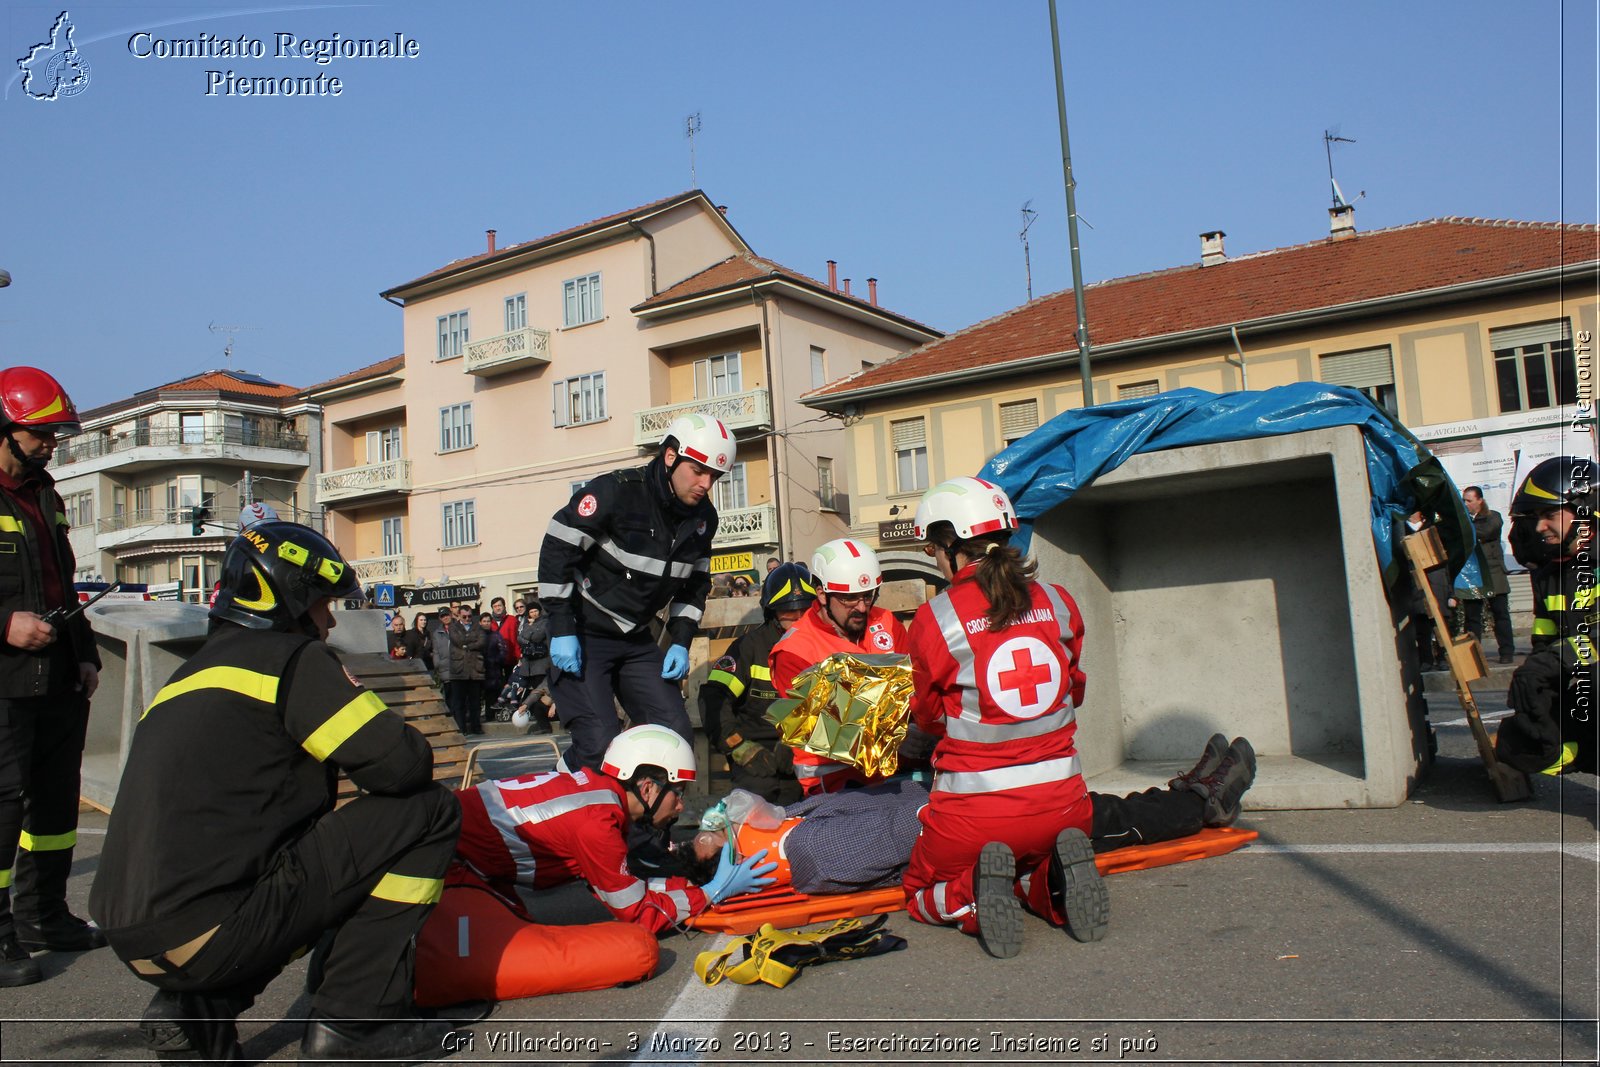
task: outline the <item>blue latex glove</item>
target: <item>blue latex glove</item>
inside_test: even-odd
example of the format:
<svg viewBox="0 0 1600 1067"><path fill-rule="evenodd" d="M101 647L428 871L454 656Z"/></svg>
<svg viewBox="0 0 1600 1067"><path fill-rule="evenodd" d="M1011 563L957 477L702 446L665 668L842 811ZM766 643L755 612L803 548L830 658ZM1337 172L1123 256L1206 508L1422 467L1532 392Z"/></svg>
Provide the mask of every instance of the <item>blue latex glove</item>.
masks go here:
<svg viewBox="0 0 1600 1067"><path fill-rule="evenodd" d="M688 668L688 650L686 646L674 645L669 648L664 657L663 666L661 677L668 680L680 680L686 675Z"/></svg>
<svg viewBox="0 0 1600 1067"><path fill-rule="evenodd" d="M728 898L757 890L773 883L774 879L770 877L761 877L777 869L777 862L762 863L768 853L768 849L762 849L740 862L735 862L733 845L731 840L724 849L719 860L718 870L711 880L702 887L713 904L719 903Z"/></svg>
<svg viewBox="0 0 1600 1067"><path fill-rule="evenodd" d="M574 635L553 637L550 647L551 662L565 674L578 675L582 668L582 655L579 639Z"/></svg>

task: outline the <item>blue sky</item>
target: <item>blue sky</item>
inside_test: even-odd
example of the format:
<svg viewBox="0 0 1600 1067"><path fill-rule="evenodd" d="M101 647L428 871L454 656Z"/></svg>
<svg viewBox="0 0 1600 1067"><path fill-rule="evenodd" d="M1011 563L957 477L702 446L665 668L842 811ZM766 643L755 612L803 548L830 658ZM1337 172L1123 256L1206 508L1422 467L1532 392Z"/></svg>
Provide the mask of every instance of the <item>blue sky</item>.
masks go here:
<svg viewBox="0 0 1600 1067"><path fill-rule="evenodd" d="M11 1L4 6L0 263L15 279L0 295L0 361L50 367L84 408L225 363L211 323L239 325L233 366L302 386L399 352L402 313L375 294L481 248L487 227L506 245L691 188L685 116L698 111L697 180L759 253L817 277L832 257L859 288L876 275L885 306L949 331L999 313L1025 300L1020 207L1028 200L1039 214L1029 234L1036 296L1071 285L1047 7L1044 0L976 4L935 0L759 5L744 3L368 3L363 5L83 2L68 7L91 81L79 95L44 103L24 96L15 61L48 34L61 6ZM1596 222L1596 13L1590 0L1130 3L1059 1L1084 274L1091 281L1197 261L1201 230L1224 229L1230 255L1314 240L1327 234L1326 127L1357 142L1334 146L1334 169L1363 231L1446 215ZM271 57L277 31L301 37L408 35L421 47L418 59L310 61ZM208 68L257 75L339 76L339 98L206 97ZM137 59L128 45L139 30L161 37L259 37L267 59Z"/></svg>

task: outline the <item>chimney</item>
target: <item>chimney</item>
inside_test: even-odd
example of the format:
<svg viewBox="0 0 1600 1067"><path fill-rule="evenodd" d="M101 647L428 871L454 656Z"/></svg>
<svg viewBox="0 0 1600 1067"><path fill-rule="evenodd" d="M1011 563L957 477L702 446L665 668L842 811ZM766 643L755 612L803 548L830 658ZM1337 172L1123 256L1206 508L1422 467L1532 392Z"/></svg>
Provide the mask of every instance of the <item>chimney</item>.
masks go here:
<svg viewBox="0 0 1600 1067"><path fill-rule="evenodd" d="M1201 234L1201 263L1203 267L1218 265L1226 261L1224 246L1225 233L1221 231L1210 231Z"/></svg>
<svg viewBox="0 0 1600 1067"><path fill-rule="evenodd" d="M869 296L869 301L874 307L878 306L877 285L878 280L874 277L868 278Z"/></svg>
<svg viewBox="0 0 1600 1067"><path fill-rule="evenodd" d="M1354 222L1354 205L1343 204L1329 209L1331 239L1338 240L1354 237L1356 233Z"/></svg>
<svg viewBox="0 0 1600 1067"><path fill-rule="evenodd" d="M496 239L497 231L494 229L486 229L487 247L487 254L493 254L496 250Z"/></svg>
<svg viewBox="0 0 1600 1067"><path fill-rule="evenodd" d="M837 269L836 261L830 259L827 261L828 275L828 287L833 290L838 290Z"/></svg>
<svg viewBox="0 0 1600 1067"><path fill-rule="evenodd" d="M845 296L851 296L851 280L845 277L842 281L842 291Z"/></svg>

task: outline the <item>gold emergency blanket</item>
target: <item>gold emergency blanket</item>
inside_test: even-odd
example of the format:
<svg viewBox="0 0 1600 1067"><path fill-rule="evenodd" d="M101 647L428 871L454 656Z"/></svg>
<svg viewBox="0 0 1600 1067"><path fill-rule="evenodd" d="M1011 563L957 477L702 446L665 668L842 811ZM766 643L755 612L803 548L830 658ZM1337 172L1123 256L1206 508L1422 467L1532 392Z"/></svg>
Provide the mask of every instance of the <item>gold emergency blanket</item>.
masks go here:
<svg viewBox="0 0 1600 1067"><path fill-rule="evenodd" d="M858 654L836 653L796 676L792 691L801 695L772 702L765 717L778 728L783 744L857 768L869 776L889 776L898 769L898 750L907 732L910 700L913 692L910 657L903 654Z"/></svg>

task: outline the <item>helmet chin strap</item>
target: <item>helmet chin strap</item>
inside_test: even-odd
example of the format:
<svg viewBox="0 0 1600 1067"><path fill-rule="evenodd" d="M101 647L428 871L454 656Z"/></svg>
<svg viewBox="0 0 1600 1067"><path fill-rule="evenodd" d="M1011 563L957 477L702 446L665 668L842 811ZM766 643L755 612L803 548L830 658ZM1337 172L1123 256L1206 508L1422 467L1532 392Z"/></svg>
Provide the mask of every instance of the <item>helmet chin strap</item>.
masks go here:
<svg viewBox="0 0 1600 1067"><path fill-rule="evenodd" d="M4 433L5 440L12 453L25 468L31 470L42 470L48 465L48 457L42 456L30 456L23 451L17 442L11 430L7 429Z"/></svg>
<svg viewBox="0 0 1600 1067"><path fill-rule="evenodd" d="M646 804L639 789L643 781L654 781L654 779L641 779L633 784L633 792L645 809L643 815L636 821L642 825L652 826L657 813L666 793L666 789L661 783L657 783L656 795L655 800Z"/></svg>

